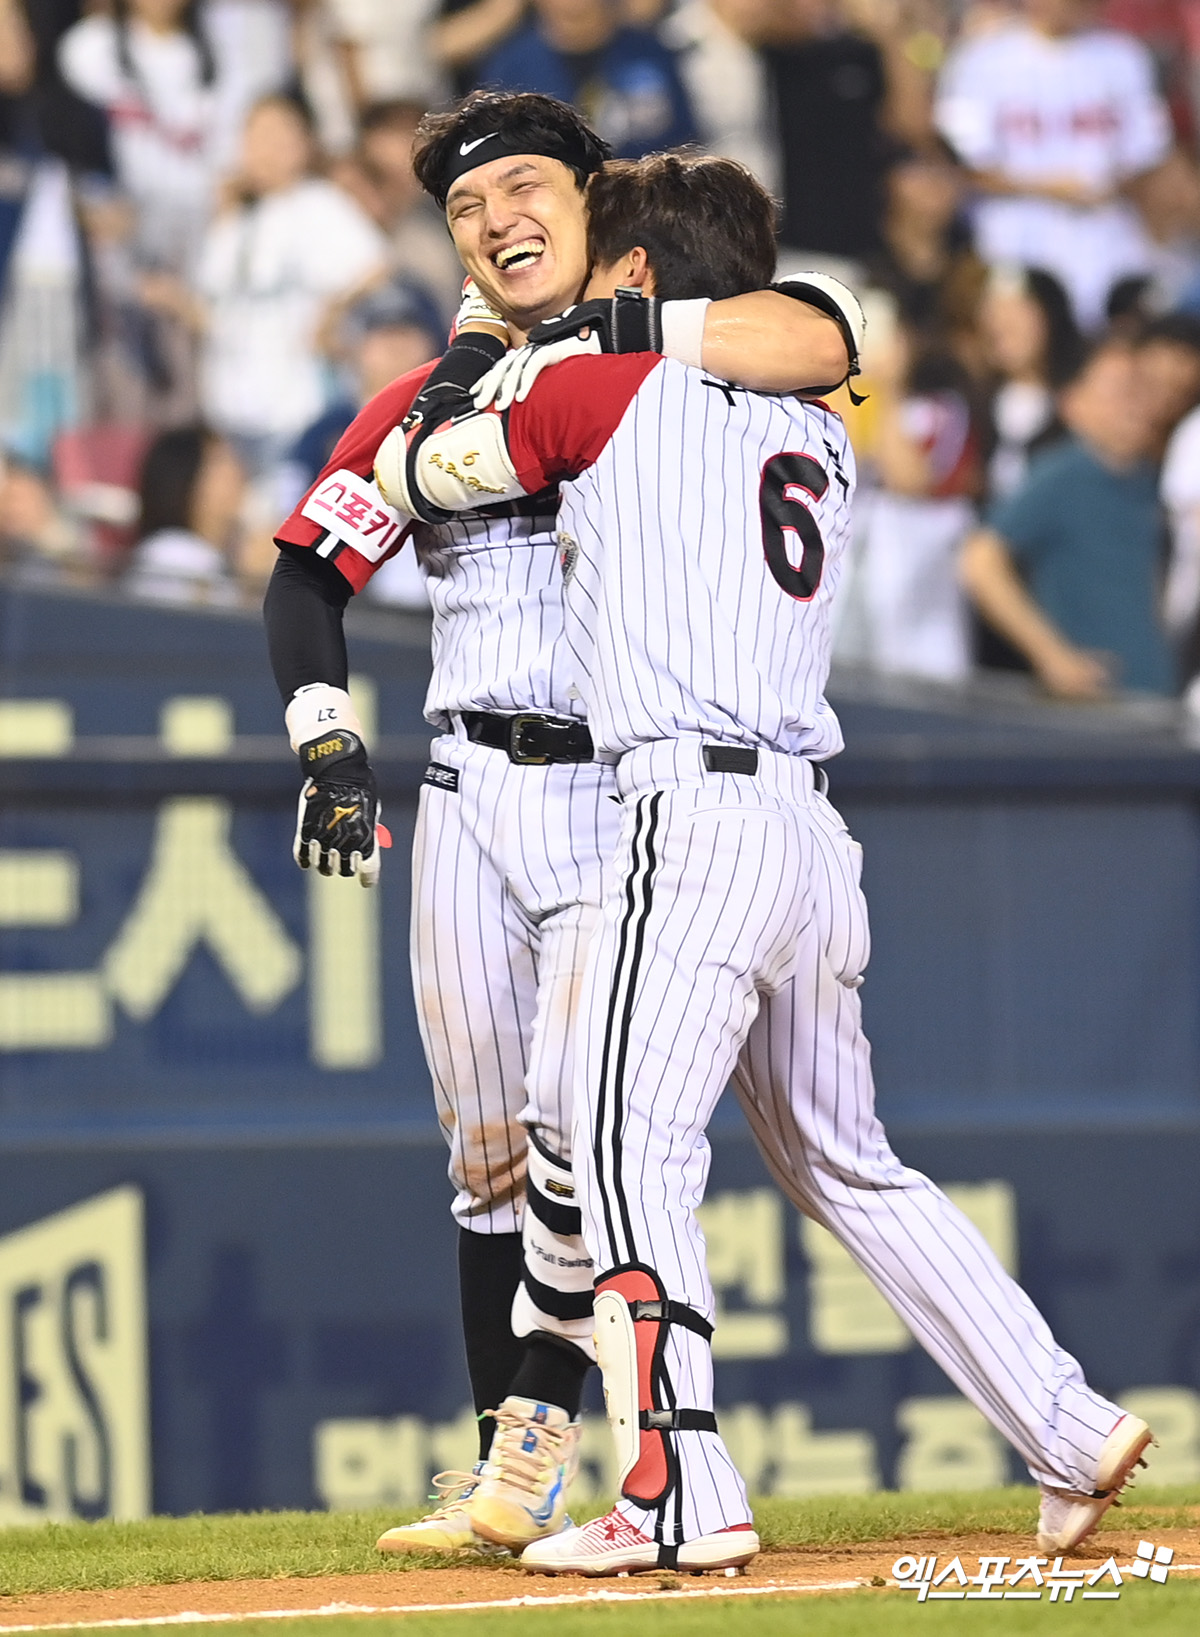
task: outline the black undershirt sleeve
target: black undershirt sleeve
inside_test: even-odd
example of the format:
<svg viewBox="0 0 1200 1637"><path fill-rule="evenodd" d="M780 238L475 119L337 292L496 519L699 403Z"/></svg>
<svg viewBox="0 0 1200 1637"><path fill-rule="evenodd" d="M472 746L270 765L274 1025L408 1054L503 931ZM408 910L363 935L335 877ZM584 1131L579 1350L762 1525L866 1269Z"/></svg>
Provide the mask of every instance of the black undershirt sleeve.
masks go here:
<svg viewBox="0 0 1200 1637"><path fill-rule="evenodd" d="M317 556L313 550L285 545L281 547L264 599L264 614L272 669L285 705L289 704L297 689L319 681L345 690L348 679L348 664L342 615L352 593L350 585L334 565Z"/></svg>

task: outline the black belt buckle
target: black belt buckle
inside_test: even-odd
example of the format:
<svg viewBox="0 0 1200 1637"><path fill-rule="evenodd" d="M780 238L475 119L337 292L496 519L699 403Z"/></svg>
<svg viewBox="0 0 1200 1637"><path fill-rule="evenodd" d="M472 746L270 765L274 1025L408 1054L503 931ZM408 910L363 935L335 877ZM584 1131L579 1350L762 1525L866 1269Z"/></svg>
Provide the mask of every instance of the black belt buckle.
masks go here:
<svg viewBox="0 0 1200 1637"><path fill-rule="evenodd" d="M523 749L523 739L527 730L535 730L545 724L547 719L539 713L525 712L514 714L508 721L508 748L507 753L511 762L520 765L547 765L552 758L546 754L539 754Z"/></svg>

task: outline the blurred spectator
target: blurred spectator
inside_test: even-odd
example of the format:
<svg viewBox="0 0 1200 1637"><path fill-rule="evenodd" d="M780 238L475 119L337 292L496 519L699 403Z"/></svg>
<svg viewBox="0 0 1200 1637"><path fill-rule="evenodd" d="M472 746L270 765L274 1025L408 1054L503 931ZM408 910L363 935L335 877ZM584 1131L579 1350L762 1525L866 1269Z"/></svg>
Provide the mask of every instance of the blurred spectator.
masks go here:
<svg viewBox="0 0 1200 1637"><path fill-rule="evenodd" d="M335 175L359 201L388 236L391 248L391 263L396 272L416 279L432 292L443 314L443 333L458 305L463 271L446 229L445 218L417 183L411 164L412 140L425 108L415 102L397 100L373 104L362 115L358 153L338 167Z"/></svg>
<svg viewBox="0 0 1200 1637"><path fill-rule="evenodd" d="M398 377L441 353L445 344L445 330L440 313L426 290L409 279L396 278L368 293L348 309L342 324L350 391L336 400L297 440L286 457L292 481L292 493L286 504L289 509L316 479L340 437L363 405Z"/></svg>
<svg viewBox="0 0 1200 1637"><path fill-rule="evenodd" d="M1026 657L1047 691L1063 698L1096 699L1118 686L1170 693L1174 668L1157 607L1162 534L1155 470L1148 456L1153 433L1144 381L1133 349L1127 343L1108 341L1094 350L1060 396L1061 412L1072 436L1035 458L1023 487L990 509L987 527L969 536L962 558L963 580L984 617Z"/></svg>
<svg viewBox="0 0 1200 1637"><path fill-rule="evenodd" d="M1070 294L1081 326L1093 330L1104 317L1107 294L1118 279L1149 270L1153 259L1146 235L1124 192L1133 179L1164 161L1171 145L1167 111L1155 88L1152 60L1144 47L1129 36L1095 28L1095 0L1025 0L1025 17L963 40L948 62L938 91L937 118L941 130L970 168L981 195L974 214L978 249L985 260L1043 266L1060 278Z"/></svg>
<svg viewBox="0 0 1200 1637"><path fill-rule="evenodd" d="M1182 314L1165 316L1149 321L1135 338L1135 355L1146 406L1150 454L1160 461L1176 428L1200 398L1200 318Z"/></svg>
<svg viewBox="0 0 1200 1637"><path fill-rule="evenodd" d="M1135 35L1145 43L1154 58L1158 82L1165 92L1176 130L1181 138L1194 140L1200 127L1197 117L1199 89L1195 60L1200 48L1200 11L1195 0L1104 0L1100 15L1105 26Z"/></svg>
<svg viewBox="0 0 1200 1637"><path fill-rule="evenodd" d="M146 453L140 485L140 537L122 584L136 598L170 603L230 606L239 600L237 585L228 565L245 488L242 470L228 443L196 426L161 433Z"/></svg>
<svg viewBox="0 0 1200 1637"><path fill-rule="evenodd" d="M81 299L82 259L67 167L59 159L46 159L33 166L7 268L6 288L0 315L0 441L37 466L46 466L56 434L87 416L89 383L84 358Z"/></svg>
<svg viewBox="0 0 1200 1637"><path fill-rule="evenodd" d="M777 136L772 119L766 65L753 43L762 0L684 0L663 23L662 38L679 53L679 67L696 116L700 140L705 150L734 159L747 167L774 196L781 190L781 169Z"/></svg>
<svg viewBox="0 0 1200 1637"><path fill-rule="evenodd" d="M435 0L325 0L351 107L360 111L375 102L399 98L419 99L425 107L440 100L446 88L427 46L427 28L436 10Z"/></svg>
<svg viewBox="0 0 1200 1637"><path fill-rule="evenodd" d="M74 169L87 172L108 172L112 166L105 115L68 86L62 76L58 60L58 44L65 32L78 22L84 7L81 0L39 0L21 5L20 0L3 0L3 53L6 63L2 87L7 106L7 143L26 152L38 148L67 162ZM20 72L13 71L29 50L33 53Z"/></svg>
<svg viewBox="0 0 1200 1637"><path fill-rule="evenodd" d="M964 680L970 669L969 620L957 570L958 549L975 519L971 500L978 484L978 439L972 418L970 381L959 361L900 323L890 347L872 347L870 367L871 390L877 394L875 452L880 490L869 501L856 580L865 629L862 638L870 665L881 672L951 682Z"/></svg>
<svg viewBox="0 0 1200 1637"><path fill-rule="evenodd" d="M58 506L52 488L40 471L11 454L0 455L0 567L31 585L87 581L92 566L80 532Z"/></svg>
<svg viewBox="0 0 1200 1637"><path fill-rule="evenodd" d="M991 269L979 311L979 327L985 363L992 377L987 413L985 494L989 500L1000 500L1015 492L1025 481L1031 457L1066 433L1058 414L1056 393L1075 372L1082 353L1082 341L1065 291L1057 279L1042 270L1002 266Z"/></svg>
<svg viewBox="0 0 1200 1637"><path fill-rule="evenodd" d="M761 0L756 35L766 45L783 166L783 270L820 256L862 262L880 252L889 135L918 145L930 131L928 98L921 92L912 97L915 70L904 52L896 7L860 0L852 6L841 0Z"/></svg>
<svg viewBox="0 0 1200 1637"><path fill-rule="evenodd" d="M388 249L381 232L352 199L330 182L312 176L313 145L310 125L298 103L274 96L259 103L245 123L240 172L228 203L206 234L195 279L198 301L170 280L148 282L144 291L150 299L188 315L201 331L201 401L206 421L233 442L249 476L268 473L303 429L323 411L329 398L329 372L320 350L320 332L332 309L382 274Z"/></svg>
<svg viewBox="0 0 1200 1637"><path fill-rule="evenodd" d="M231 131L223 128L221 116L229 106L218 90L218 62L195 0L114 0L112 15L87 15L63 36L58 52L63 75L77 93L105 110L110 122L117 180L136 206L135 232L138 252L145 265L182 271L193 259L212 206L213 188L218 169L228 158Z"/></svg>
<svg viewBox="0 0 1200 1637"><path fill-rule="evenodd" d="M1161 313L1183 306L1200 311L1200 171L1192 155L1177 147L1162 164L1136 181L1130 192L1141 214L1150 247L1150 263L1139 302L1148 312Z"/></svg>
<svg viewBox="0 0 1200 1637"><path fill-rule="evenodd" d="M484 85L546 93L575 104L619 157L636 158L648 152L677 146L697 139L695 120L674 54L652 31L623 25L615 0L535 0L533 19L489 53L481 65L480 78Z"/></svg>
<svg viewBox="0 0 1200 1637"><path fill-rule="evenodd" d="M430 47L435 59L451 77L455 94L460 96L479 86L478 64L496 47L510 36L526 20L526 0L441 0L439 19L430 32Z"/></svg>
<svg viewBox="0 0 1200 1637"><path fill-rule="evenodd" d="M1200 669L1200 408L1193 409L1177 427L1169 443L1161 474L1161 491L1169 522L1170 550L1163 594L1163 614L1168 633L1180 651L1182 680L1189 681Z"/></svg>
<svg viewBox="0 0 1200 1637"><path fill-rule="evenodd" d="M866 264L870 283L890 293L906 326L931 337L959 339L971 327L984 270L971 249L969 235L961 214L964 190L962 171L943 148L935 146L925 150L899 149L894 155L886 178L886 204L882 224L882 249Z"/></svg>

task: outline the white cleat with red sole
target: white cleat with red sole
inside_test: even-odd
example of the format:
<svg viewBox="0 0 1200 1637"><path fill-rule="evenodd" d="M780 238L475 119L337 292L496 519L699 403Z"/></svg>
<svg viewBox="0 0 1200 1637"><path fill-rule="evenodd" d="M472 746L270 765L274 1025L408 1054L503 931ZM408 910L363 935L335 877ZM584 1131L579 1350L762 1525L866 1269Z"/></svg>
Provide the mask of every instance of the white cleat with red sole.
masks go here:
<svg viewBox="0 0 1200 1637"><path fill-rule="evenodd" d="M525 1549L519 1561L530 1572L595 1576L623 1575L673 1567L683 1573L740 1569L760 1552L760 1539L750 1523L692 1539L679 1546L676 1564L663 1564L659 1556L663 1549L615 1510L603 1517L535 1542Z"/></svg>
<svg viewBox="0 0 1200 1637"><path fill-rule="evenodd" d="M1143 1454L1154 1439L1149 1426L1137 1417L1125 1414L1113 1429L1101 1449L1095 1491L1090 1495L1042 1486L1037 1543L1039 1553L1058 1554L1072 1551L1093 1533L1107 1509L1116 1503L1138 1464L1144 1465Z"/></svg>

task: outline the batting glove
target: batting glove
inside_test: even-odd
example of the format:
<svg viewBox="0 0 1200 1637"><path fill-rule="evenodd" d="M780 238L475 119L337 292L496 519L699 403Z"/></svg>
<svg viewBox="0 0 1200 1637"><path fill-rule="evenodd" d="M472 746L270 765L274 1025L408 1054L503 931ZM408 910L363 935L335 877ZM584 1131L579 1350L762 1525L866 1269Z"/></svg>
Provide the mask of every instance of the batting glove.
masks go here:
<svg viewBox="0 0 1200 1637"><path fill-rule="evenodd" d="M301 869L314 868L324 876L356 877L365 888L376 885L380 871L380 847L391 844L385 828L379 821L381 809L375 781L354 709L345 691L322 683L299 690L288 709L287 720L305 779L299 798L293 856ZM297 738L313 727L317 730L311 737Z"/></svg>
<svg viewBox="0 0 1200 1637"><path fill-rule="evenodd" d="M491 406L498 411L505 411L515 402L524 402L536 381L545 369L567 358L585 355L597 355L604 351L599 335L593 330L585 337L574 335L539 345L530 344L510 352L489 370L475 385L472 396L476 409L483 410Z"/></svg>
<svg viewBox="0 0 1200 1637"><path fill-rule="evenodd" d="M461 302L450 332L450 341L454 340L462 326L471 323L483 323L506 329L506 321L479 289L474 280L468 276L462 285Z"/></svg>

